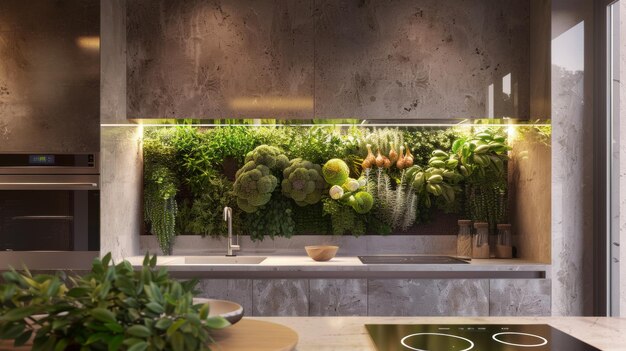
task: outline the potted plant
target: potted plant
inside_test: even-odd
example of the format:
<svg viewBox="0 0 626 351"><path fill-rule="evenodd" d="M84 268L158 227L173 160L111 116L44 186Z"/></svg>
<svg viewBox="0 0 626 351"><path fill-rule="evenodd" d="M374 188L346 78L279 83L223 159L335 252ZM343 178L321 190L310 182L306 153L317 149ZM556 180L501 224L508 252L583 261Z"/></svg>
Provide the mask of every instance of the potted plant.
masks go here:
<svg viewBox="0 0 626 351"><path fill-rule="evenodd" d="M141 270L135 270L127 260L116 265L112 263L111 255L107 254L101 259L94 259L91 272L81 277L66 277L61 273L54 275L32 275L27 269L22 273L12 270L3 274L4 284L0 285L0 339L13 340L15 347L32 342L32 350L124 350L131 351L154 350L210 350L211 331L229 326L228 322L222 317L209 317L209 304L193 304L193 292L197 281L180 282L170 278L165 269L156 270L156 256L145 256Z"/></svg>

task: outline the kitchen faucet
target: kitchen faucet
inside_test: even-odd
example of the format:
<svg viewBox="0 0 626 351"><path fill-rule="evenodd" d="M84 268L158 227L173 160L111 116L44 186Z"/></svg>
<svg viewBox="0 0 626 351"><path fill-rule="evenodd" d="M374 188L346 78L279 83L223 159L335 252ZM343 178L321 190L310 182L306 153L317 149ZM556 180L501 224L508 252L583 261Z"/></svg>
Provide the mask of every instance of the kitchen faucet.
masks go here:
<svg viewBox="0 0 626 351"><path fill-rule="evenodd" d="M224 220L227 221L228 235L227 249L227 253L226 256L237 256L232 252L234 251L238 251L240 250L239 239L239 235L237 235L237 246L232 243L233 236L232 231L232 208L228 207L224 207Z"/></svg>

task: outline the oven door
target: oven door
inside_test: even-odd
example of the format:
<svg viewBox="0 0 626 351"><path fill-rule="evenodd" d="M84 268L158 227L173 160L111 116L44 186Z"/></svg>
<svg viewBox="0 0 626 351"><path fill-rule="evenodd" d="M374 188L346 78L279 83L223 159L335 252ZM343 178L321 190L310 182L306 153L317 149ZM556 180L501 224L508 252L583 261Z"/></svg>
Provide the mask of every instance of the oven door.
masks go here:
<svg viewBox="0 0 626 351"><path fill-rule="evenodd" d="M100 241L99 215L99 175L0 175L0 251L99 251Z"/></svg>

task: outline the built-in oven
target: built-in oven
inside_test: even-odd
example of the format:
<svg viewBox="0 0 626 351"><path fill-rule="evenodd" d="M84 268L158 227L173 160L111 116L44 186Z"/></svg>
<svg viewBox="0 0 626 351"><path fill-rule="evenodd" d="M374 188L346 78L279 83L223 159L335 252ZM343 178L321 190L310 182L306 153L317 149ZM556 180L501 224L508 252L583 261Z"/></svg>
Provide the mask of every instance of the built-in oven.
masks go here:
<svg viewBox="0 0 626 351"><path fill-rule="evenodd" d="M100 220L99 165L97 154L54 154L13 153L0 155L0 254L14 253L17 257L28 258L28 253L33 253L39 257L50 257L43 253L92 252L96 257L100 248Z"/></svg>

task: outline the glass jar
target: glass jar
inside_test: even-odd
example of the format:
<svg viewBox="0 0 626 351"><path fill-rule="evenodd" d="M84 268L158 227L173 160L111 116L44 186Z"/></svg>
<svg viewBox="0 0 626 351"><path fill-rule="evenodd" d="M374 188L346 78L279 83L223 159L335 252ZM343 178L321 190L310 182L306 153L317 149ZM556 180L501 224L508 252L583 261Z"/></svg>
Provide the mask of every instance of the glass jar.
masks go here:
<svg viewBox="0 0 626 351"><path fill-rule="evenodd" d="M472 220L458 220L459 231L457 237L457 256L464 258L471 258L472 254L472 237L471 230Z"/></svg>
<svg viewBox="0 0 626 351"><path fill-rule="evenodd" d="M489 243L489 226L487 222L477 222L473 224L476 231L473 238L472 243L472 258L481 259L486 259L490 258Z"/></svg>
<svg viewBox="0 0 626 351"><path fill-rule="evenodd" d="M498 224L497 227L498 232L497 239L495 256L498 258L512 258L512 239L511 224Z"/></svg>

